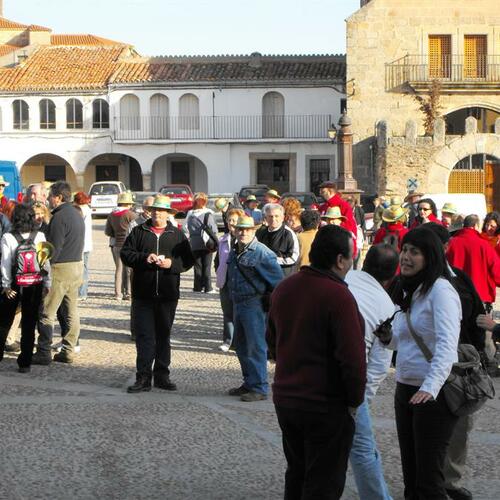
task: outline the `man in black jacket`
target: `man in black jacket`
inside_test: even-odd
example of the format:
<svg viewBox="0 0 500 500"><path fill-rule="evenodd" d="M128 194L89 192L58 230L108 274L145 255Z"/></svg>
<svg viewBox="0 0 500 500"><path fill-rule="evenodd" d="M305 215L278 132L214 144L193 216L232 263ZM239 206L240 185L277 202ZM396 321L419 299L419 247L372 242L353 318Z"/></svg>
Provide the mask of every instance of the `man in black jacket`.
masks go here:
<svg viewBox="0 0 500 500"><path fill-rule="evenodd" d="M169 221L169 215L176 212L170 205L170 197L157 195L151 209L151 219L133 229L123 245L120 256L124 264L132 268L132 315L136 337L137 358L136 363L136 382L126 390L131 394L151 390L151 380L154 373L154 386L166 390L176 390L176 385L171 381L169 368L171 357L170 334L179 297L180 273L185 272L193 266L194 258L188 241L182 232Z"/></svg>
<svg viewBox="0 0 500 500"><path fill-rule="evenodd" d="M264 206L263 211L266 224L257 230L256 234L257 240L265 245L276 254L278 263L284 273L285 277L293 273L300 251L298 239L294 231L287 226L284 222L284 210L282 206L276 203L269 203Z"/></svg>
<svg viewBox="0 0 500 500"><path fill-rule="evenodd" d="M60 181L52 185L49 192L49 202L52 209L52 216L48 230L47 239L54 247L51 263L52 282L50 290L44 299L39 321L39 332L37 352L33 356L32 363L46 365L52 361L51 350L54 320L58 309L64 303L65 322L68 326L68 330L63 339L62 350L54 356L54 361L73 363L73 355L80 335L80 322L77 303L78 299L78 290L82 282L83 270L83 265L82 261L85 229L82 215L75 208L71 203L71 189L68 183Z"/></svg>

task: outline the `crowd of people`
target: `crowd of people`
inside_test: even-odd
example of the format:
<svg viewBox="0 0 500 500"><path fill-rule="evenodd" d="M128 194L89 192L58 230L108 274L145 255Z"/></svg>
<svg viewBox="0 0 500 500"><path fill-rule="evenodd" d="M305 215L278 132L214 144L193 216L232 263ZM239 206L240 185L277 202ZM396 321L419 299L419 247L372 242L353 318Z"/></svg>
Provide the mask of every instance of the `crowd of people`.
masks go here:
<svg viewBox="0 0 500 500"><path fill-rule="evenodd" d="M340 498L344 488L347 464L350 460L361 499L390 499L371 423L370 405L393 362L396 370L395 412L406 499L473 498L461 483L472 419L451 414L441 390L457 357L458 343L474 345L492 377L498 375L496 345L500 332L491 316L500 279L499 213L490 212L482 222L476 214L461 214L452 203L444 203L439 219L435 202L416 193L375 202L373 235L367 232L364 213L355 198L343 198L332 181L319 186L324 202L318 210L304 210L296 198L281 199L276 190L267 191L262 209L253 194L241 206L239 200L216 199L215 207L222 212L225 230L220 236L206 193L196 193L193 206L181 224L169 197L160 194L146 198L138 215L130 192L119 194L118 208L107 217L105 231L116 268L114 294L116 301L130 300L131 337L136 347L136 380L127 390L130 394L150 391L152 386L169 391L178 389L170 375L171 353L170 336L180 294L180 274L194 268L193 293L219 293L223 321L221 352L235 351L241 368L242 382L227 392L247 403L268 399L268 360L275 362L273 400L282 434L287 467L285 478L285 499ZM43 184L32 185L21 204L3 200L0 215L1 286L0 309L0 361L4 351L20 352L17 360L20 372L29 372L31 364L72 363L79 348L78 300L87 300L89 255L92 250L92 224L88 197L83 191L72 195L69 184L57 181L48 188ZM53 327L56 317L61 326L62 344L53 356ZM430 359L423 352L420 341L428 347ZM20 343L14 338L21 323ZM370 237L373 243L365 255Z"/></svg>

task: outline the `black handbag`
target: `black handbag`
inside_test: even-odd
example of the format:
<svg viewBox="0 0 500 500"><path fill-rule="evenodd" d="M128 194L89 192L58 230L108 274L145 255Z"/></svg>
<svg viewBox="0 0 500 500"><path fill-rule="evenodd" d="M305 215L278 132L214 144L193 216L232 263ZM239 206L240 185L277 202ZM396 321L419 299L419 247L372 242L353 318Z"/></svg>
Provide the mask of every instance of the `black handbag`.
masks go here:
<svg viewBox="0 0 500 500"><path fill-rule="evenodd" d="M210 213L207 212L204 217L201 228L201 236L206 248L209 252L216 252L218 248L218 239L208 224L208 220Z"/></svg>
<svg viewBox="0 0 500 500"><path fill-rule="evenodd" d="M469 344L458 344L458 362L453 364L451 372L442 389L446 402L451 413L457 416L462 416L471 415L482 407L486 403L487 399L493 399L495 395L495 390L491 379L482 365L480 356L475 347ZM411 322L409 311L406 311L406 318L410 333L427 361L429 362L433 359L433 354L421 338L415 331Z"/></svg>

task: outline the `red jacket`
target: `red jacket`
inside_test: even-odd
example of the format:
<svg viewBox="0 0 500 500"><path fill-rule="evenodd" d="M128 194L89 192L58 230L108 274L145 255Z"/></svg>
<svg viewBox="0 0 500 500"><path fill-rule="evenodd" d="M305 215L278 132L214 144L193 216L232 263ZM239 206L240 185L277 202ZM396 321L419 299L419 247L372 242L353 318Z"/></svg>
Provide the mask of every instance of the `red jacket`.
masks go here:
<svg viewBox="0 0 500 500"><path fill-rule="evenodd" d="M272 293L268 322L267 339L270 355L277 360L273 388L273 400L276 405L310 411L324 412L334 405L358 407L363 402L366 379L366 360L364 336L364 322L360 314L355 300L344 281L330 272L316 270L310 267L303 267L300 271L283 280Z"/></svg>
<svg viewBox="0 0 500 500"><path fill-rule="evenodd" d="M375 244L383 243L385 236L393 234L398 237L398 249L401 250L401 244L403 237L407 234L409 230L400 222L398 223L388 223L385 227L381 227L376 233L373 242Z"/></svg>
<svg viewBox="0 0 500 500"><path fill-rule="evenodd" d="M321 215L325 214L328 208L338 206L340 209L342 215L346 217L346 221L341 225L353 233L355 239L356 238L357 232L357 226L352 209L348 202L341 198L341 197L338 193L321 205L319 210Z"/></svg>
<svg viewBox="0 0 500 500"><path fill-rule="evenodd" d="M5 206L9 200L8 199L4 194L0 199L0 211L4 211L3 210Z"/></svg>
<svg viewBox="0 0 500 500"><path fill-rule="evenodd" d="M494 303L496 296L496 287L500 285L500 260L495 251L491 248L490 244L481 238L479 233L474 228L464 228L456 233L456 234L450 241L447 253L447 258L451 266L456 267L464 271L471 279L482 301L489 303Z"/></svg>
<svg viewBox="0 0 500 500"><path fill-rule="evenodd" d="M443 225L442 221L439 220L435 215L431 213L428 217L429 221L432 222L436 223L440 225ZM421 225L422 224L419 220L419 217L416 217L412 224L411 224L409 228L410 230L415 228Z"/></svg>

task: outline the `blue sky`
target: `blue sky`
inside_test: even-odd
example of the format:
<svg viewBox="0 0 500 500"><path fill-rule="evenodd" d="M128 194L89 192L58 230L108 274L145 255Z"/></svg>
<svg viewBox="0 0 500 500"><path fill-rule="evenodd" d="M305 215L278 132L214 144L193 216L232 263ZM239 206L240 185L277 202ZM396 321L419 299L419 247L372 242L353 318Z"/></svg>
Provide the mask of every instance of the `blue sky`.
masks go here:
<svg viewBox="0 0 500 500"><path fill-rule="evenodd" d="M345 53L345 19L360 6L358 0L120 0L4 0L4 17L26 24L37 24L53 28L53 33L90 33L109 38L130 43L143 55L245 54L255 51L270 54L284 54Z"/></svg>

